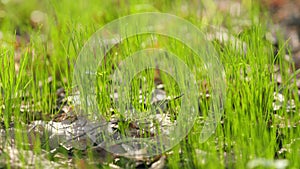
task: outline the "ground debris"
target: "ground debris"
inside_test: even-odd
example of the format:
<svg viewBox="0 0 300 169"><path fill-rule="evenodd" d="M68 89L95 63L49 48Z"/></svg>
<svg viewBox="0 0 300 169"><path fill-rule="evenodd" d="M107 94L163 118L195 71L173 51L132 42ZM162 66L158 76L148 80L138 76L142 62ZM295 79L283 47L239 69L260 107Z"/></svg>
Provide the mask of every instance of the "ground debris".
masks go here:
<svg viewBox="0 0 300 169"><path fill-rule="evenodd" d="M276 111L277 111L285 107L287 112L295 112L296 104L295 106L295 101L292 99L286 101L286 100L283 95L283 94L275 92L274 91L273 98L274 98L272 106L273 106L273 110Z"/></svg>
<svg viewBox="0 0 300 169"><path fill-rule="evenodd" d="M255 159L248 162L247 167L247 168L251 169L256 168L260 166L264 168L269 168L284 169L288 167L289 163L289 161L285 159L272 160L260 158L256 159Z"/></svg>

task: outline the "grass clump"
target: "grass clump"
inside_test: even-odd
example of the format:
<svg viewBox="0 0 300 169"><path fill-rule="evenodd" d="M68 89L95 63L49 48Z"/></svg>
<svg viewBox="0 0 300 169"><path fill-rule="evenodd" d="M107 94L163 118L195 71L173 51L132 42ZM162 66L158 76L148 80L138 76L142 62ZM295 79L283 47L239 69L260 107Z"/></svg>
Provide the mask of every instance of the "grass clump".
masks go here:
<svg viewBox="0 0 300 169"><path fill-rule="evenodd" d="M151 167L153 161L170 168L244 168L252 161L256 159L264 159L266 164L270 160L287 159L289 168L299 168L299 133L298 91L296 83L291 83L296 77L289 74L289 64L284 59L286 46L283 39L279 45L279 52L274 55L274 46L264 38L268 30L268 22L262 15L262 10L258 4L245 2L240 3L242 9L246 10L235 17L228 11L217 10L218 5L212 1L169 2L153 1L146 1L142 3L135 1L113 1L105 2L91 1L91 3L67 1L60 2L56 1L39 2L31 0L19 6L20 1L9 1L0 5L2 11L5 15L0 15L1 30L2 38L0 44L0 64L2 65L0 75L0 116L2 129L8 133L12 133L11 128L15 130L14 134L6 134L7 143L0 146L0 164L13 169L15 164L10 164L14 157L9 156L7 147L14 141L19 152L27 150L33 152L36 158L47 152L45 159L49 160L60 166L107 168L115 165L126 168L133 168L138 166ZM149 11L170 13L186 19L202 29L206 35L211 35L213 44L225 69L226 97L223 107L224 112L221 121L213 135L205 143L200 143L199 135L209 112L210 95L210 82L207 76L209 69L205 68L203 61L195 59L193 51L183 44L174 39L158 35L148 34L128 38L117 45L107 54L105 64L99 66L97 73L97 86L96 93L99 110L106 120L122 119L122 113L116 109L110 95L114 92L109 90L111 83L111 75L122 60L140 50L150 48L162 48L176 55L190 67L196 78L199 95L199 102L200 112L191 131L177 146L159 156L147 159L140 158L134 160L123 157L116 157L106 152L73 150L67 151L61 147L57 154L51 154L49 148L36 136L33 145L24 132L33 121L40 120L47 122L53 119L65 109L64 104L58 104L66 101L69 96L74 96L72 82L72 75L76 59L84 44L93 33L107 23L122 16L130 14ZM164 90L168 96L178 96L182 94L177 84L169 74L155 69L149 69L139 73L131 82L130 100L135 108L141 111L148 111L150 106L151 93L157 86L158 82L164 84ZM168 111L171 123L175 121L180 109L181 98L169 101ZM274 92L283 96L284 100L279 109L274 110ZM278 86L275 76L279 73L274 70L274 66L279 66L284 85ZM21 156L19 160L22 167L26 166L26 156ZM127 121L122 125L125 129L132 125L131 121ZM63 101L57 91L64 89ZM149 102L144 105L140 104L141 97ZM73 160L69 165L67 157L71 154ZM290 110L291 99L295 106ZM35 18L34 14L39 14L40 18ZM45 168L45 164L41 162L40 166ZM138 133L147 137L147 133ZM263 162L261 166L266 167Z"/></svg>

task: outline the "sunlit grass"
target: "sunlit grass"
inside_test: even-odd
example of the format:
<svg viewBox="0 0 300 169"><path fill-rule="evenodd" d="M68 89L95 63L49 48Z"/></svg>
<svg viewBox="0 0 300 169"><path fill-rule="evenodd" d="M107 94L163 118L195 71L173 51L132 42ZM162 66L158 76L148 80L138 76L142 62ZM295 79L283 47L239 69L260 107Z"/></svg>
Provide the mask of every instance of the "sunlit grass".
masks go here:
<svg viewBox="0 0 300 169"><path fill-rule="evenodd" d="M273 78L273 67L274 63L278 64L281 68L283 80L290 78L285 70L289 65L283 59L286 47L284 41L281 41L279 55L274 57L272 45L264 38L267 31L267 22L260 13L258 4L250 4L246 1L241 4L248 12L239 17L248 21L238 29L239 23L235 24L237 20L228 13L216 10L217 6L213 3L193 1L189 2L175 1L174 3L157 1L146 1L142 3L135 1L109 1L84 3L84 1L47 1L41 3L32 0L19 4L16 0L0 6L6 15L0 19L3 37L0 42L0 62L1 66L0 79L0 118L7 130L13 121L15 129L23 130L26 125L35 120L44 120L48 121L59 111L55 106L57 99L56 90L62 86L66 91L66 96L72 96L72 79L74 64L81 49L90 36L105 24L119 17L134 13L154 11L167 12L183 17L204 30L208 34L214 32L207 25L214 24L216 28L222 25L226 26L228 33L245 44L246 49L242 46L236 46L236 41L232 40L225 42L219 39L212 42L220 58L220 62L224 65L226 77L224 80L227 86L223 117L214 134L205 143L200 143L199 136L209 108L210 100L205 97L205 93L209 88L209 80L206 76L208 70L204 68L203 61L195 59L193 52L184 45L174 39L156 35L145 35L129 38L116 46L108 53L106 63L98 69L97 80L97 97L99 105L99 110L107 120L112 119L111 109L113 105L110 97L111 91L106 89L111 85L111 75L121 60L139 50L149 48L163 48L175 54L189 66L196 77L199 91L203 95L199 99L201 110L192 129L185 139L172 149L164 154L167 158L167 168L245 168L249 161L258 158L275 159L287 158L291 168L299 168L299 127L286 128L270 127L269 122L273 120L275 115L272 105L274 91L279 92L277 85ZM141 88L144 97L149 97L150 92L155 88L154 79L158 76L155 68L142 72L131 82L132 92L132 103L139 110L146 111L144 107L139 104L139 91ZM296 105L296 113L287 113L284 107L275 113L294 123L299 120L298 105L298 97L295 83L287 88L280 89L286 100L294 98ZM165 90L169 96L179 96L181 93L175 81L166 73L160 72L159 77L165 86ZM35 154L40 154L47 146L42 144L37 140L33 148L24 146L30 141L20 133L16 133L16 143L20 149L32 149ZM38 10L45 14L44 20L39 23L31 23L30 18L33 10ZM170 109L171 117L175 118L177 112L180 108L180 99L170 102ZM289 146L290 150L282 154L276 153L280 150L280 145ZM82 165L80 152L76 156L76 165ZM129 162L119 160L123 167L134 166ZM19 111L24 104L32 106L29 110ZM106 163L100 163L105 167L114 160L108 156ZM50 160L58 161L55 157L48 156ZM22 157L22 162L26 166L26 158ZM9 167L9 156L5 156ZM92 152L89 153L87 157L92 158ZM100 165L91 163L89 167ZM20 56L20 61L14 59ZM115 111L118 117L120 112Z"/></svg>

